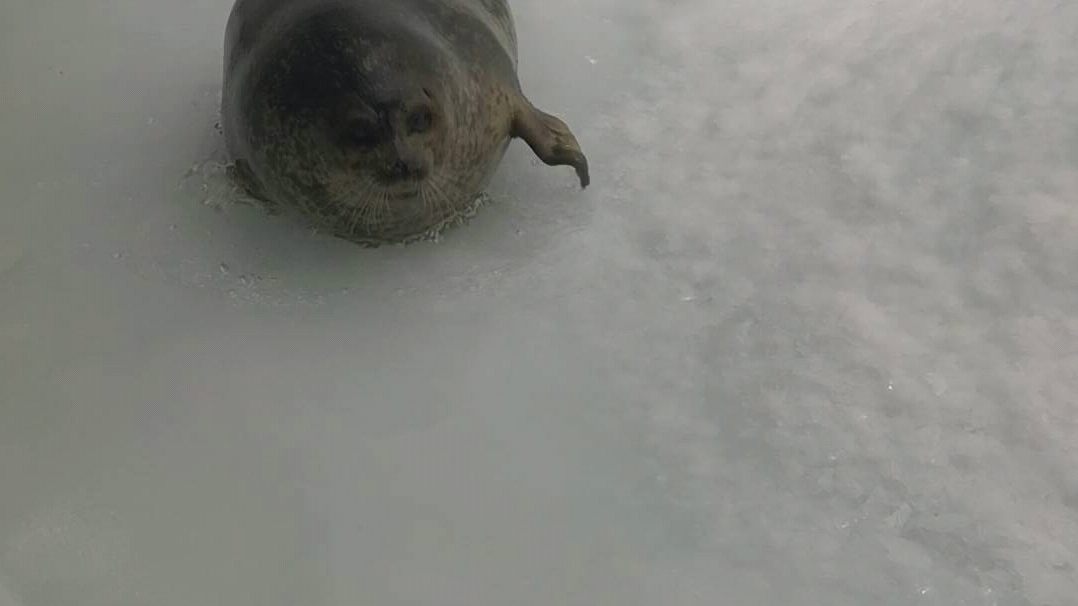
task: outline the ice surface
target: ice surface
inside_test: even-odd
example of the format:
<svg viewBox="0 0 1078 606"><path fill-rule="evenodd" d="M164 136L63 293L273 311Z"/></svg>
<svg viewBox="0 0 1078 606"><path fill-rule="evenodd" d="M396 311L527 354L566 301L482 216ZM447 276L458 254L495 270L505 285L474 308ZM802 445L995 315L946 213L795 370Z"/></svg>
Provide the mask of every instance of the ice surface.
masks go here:
<svg viewBox="0 0 1078 606"><path fill-rule="evenodd" d="M752 0L515 0L522 82L536 105L567 120L588 153L594 183L581 193L570 169L542 167L519 141L512 146L477 217L433 243L365 250L222 198L212 174L222 38L230 1L42 0L7 6L0 30L0 567L0 605L13 605L702 605L1074 605L1078 585L1078 4L1056 0Z"/></svg>

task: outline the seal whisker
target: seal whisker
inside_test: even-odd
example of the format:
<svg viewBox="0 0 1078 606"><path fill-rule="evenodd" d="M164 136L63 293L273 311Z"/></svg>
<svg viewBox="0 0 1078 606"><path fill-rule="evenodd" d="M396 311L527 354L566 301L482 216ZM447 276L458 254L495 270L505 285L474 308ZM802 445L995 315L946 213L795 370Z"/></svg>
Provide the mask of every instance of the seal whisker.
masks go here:
<svg viewBox="0 0 1078 606"><path fill-rule="evenodd" d="M360 199L369 201L366 203L352 206L352 219L349 229L350 233L357 233L357 227L362 226L362 232L370 231L370 228L376 226L372 219L374 215L375 202L382 193L371 181L365 180L364 185Z"/></svg>
<svg viewBox="0 0 1078 606"><path fill-rule="evenodd" d="M444 193L440 189L437 180L433 178L428 180L420 190L420 196L424 220L429 224L435 221L433 215L437 200L445 200ZM432 192L434 198L432 201Z"/></svg>
<svg viewBox="0 0 1078 606"><path fill-rule="evenodd" d="M361 218L361 214L363 211L363 206L345 206L344 209L346 214L345 223L347 226L347 233L350 235L354 234Z"/></svg>
<svg viewBox="0 0 1078 606"><path fill-rule="evenodd" d="M388 192L384 188L379 190L378 195L372 202L370 206L368 225L372 230L383 230L390 222L389 218L390 214L389 212L390 205Z"/></svg>
<svg viewBox="0 0 1078 606"><path fill-rule="evenodd" d="M449 181L443 173L436 183L432 183L438 204L432 203L432 214L430 221L439 223L443 222L458 212L460 203L465 201L459 197L459 188L455 187L447 187L447 181ZM432 215L436 209L438 211L437 216Z"/></svg>

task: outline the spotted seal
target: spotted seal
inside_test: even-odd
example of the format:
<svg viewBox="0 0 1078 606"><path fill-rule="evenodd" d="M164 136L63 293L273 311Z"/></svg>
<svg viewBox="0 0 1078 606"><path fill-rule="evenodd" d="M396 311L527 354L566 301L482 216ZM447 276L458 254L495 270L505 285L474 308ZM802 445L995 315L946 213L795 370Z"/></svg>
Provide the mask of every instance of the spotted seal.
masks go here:
<svg viewBox="0 0 1078 606"><path fill-rule="evenodd" d="M537 109L523 94L517 75L517 42L513 18L506 0L236 0L228 19L225 36L221 123L233 176L251 196L273 207L295 207L318 228L357 243L371 245L406 241L430 234L470 213L513 138L523 139L544 164L573 166L582 188L590 184L588 162L574 135L561 119Z"/></svg>

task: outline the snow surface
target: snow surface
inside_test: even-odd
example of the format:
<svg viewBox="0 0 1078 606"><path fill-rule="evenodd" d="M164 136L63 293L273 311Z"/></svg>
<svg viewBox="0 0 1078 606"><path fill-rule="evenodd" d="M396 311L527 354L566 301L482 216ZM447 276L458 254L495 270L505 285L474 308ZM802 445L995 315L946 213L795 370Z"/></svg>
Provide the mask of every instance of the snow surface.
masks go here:
<svg viewBox="0 0 1078 606"><path fill-rule="evenodd" d="M542 167L520 141L513 144L490 189L491 204L437 242L366 250L228 200L215 170L221 46L230 0L37 0L6 5L0 28L0 553L0 606L272 605L999 605L1074 606L1078 581L1078 4L1061 0L515 0L522 82L534 103L568 121L590 157L593 184L581 193L570 169Z"/></svg>

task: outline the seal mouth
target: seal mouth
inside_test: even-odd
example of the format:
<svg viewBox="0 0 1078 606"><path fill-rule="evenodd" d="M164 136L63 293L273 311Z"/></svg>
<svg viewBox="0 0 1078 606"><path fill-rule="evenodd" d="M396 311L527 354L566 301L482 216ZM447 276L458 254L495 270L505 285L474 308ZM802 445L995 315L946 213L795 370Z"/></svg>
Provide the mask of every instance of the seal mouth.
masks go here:
<svg viewBox="0 0 1078 606"><path fill-rule="evenodd" d="M384 181L383 185L387 193L396 198L414 198L420 196L422 189L422 181L418 179L410 179L404 180L397 179L385 182Z"/></svg>
<svg viewBox="0 0 1078 606"><path fill-rule="evenodd" d="M380 171L379 178L384 188L391 193L403 195L418 195L424 183L428 172L426 168L416 163L406 163L396 162L386 170Z"/></svg>

